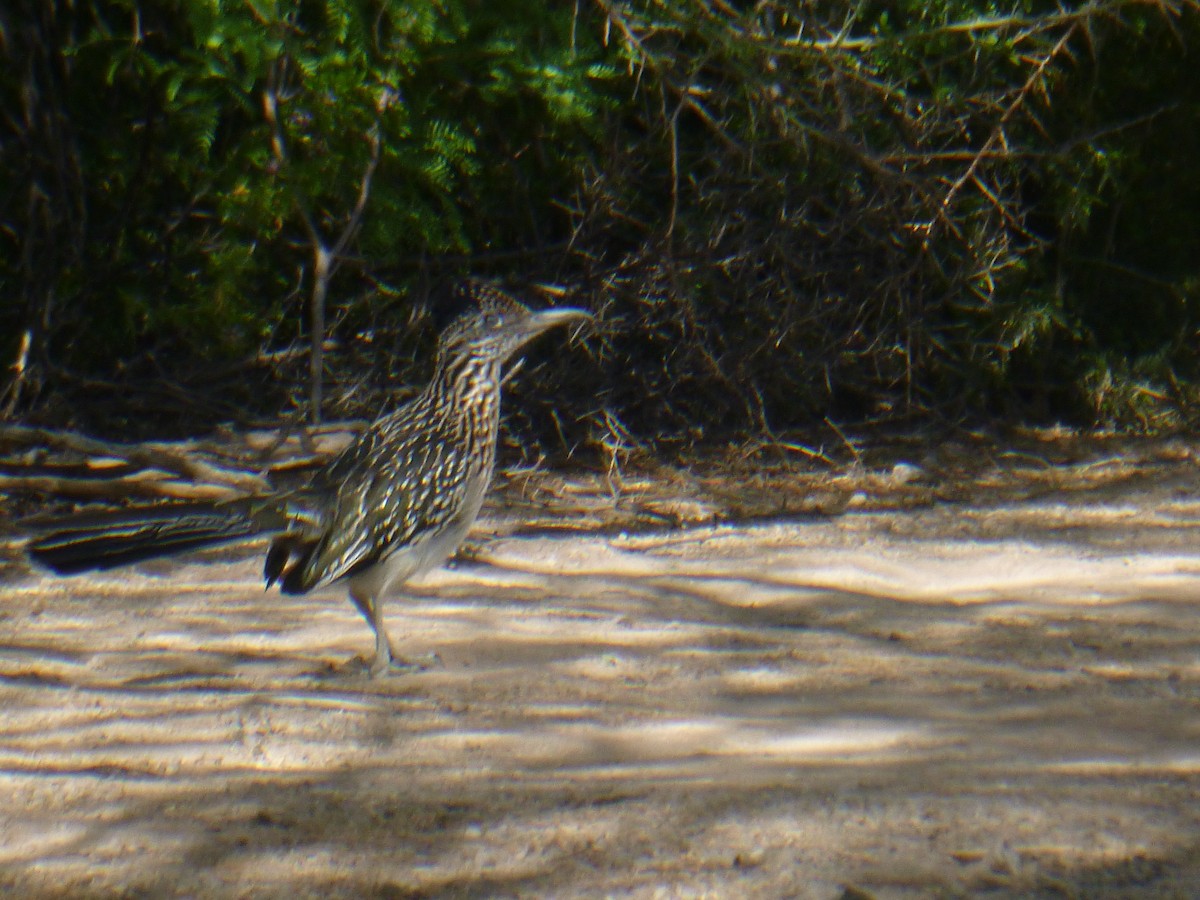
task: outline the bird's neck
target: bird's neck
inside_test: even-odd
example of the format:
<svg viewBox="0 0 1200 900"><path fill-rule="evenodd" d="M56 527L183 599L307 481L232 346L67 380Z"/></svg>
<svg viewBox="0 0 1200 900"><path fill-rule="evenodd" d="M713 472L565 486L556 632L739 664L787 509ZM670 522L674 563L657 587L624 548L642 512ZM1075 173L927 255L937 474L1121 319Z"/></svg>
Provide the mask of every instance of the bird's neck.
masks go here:
<svg viewBox="0 0 1200 900"><path fill-rule="evenodd" d="M471 356L440 359L429 387L430 392L449 398L464 406L479 404L490 405L498 403L502 377L501 364L496 360Z"/></svg>
<svg viewBox="0 0 1200 900"><path fill-rule="evenodd" d="M440 361L428 389L429 395L438 403L445 404L455 411L452 420L461 422L463 427L462 437L472 455L490 462L493 457L498 426L502 377L501 363L496 360L467 357Z"/></svg>

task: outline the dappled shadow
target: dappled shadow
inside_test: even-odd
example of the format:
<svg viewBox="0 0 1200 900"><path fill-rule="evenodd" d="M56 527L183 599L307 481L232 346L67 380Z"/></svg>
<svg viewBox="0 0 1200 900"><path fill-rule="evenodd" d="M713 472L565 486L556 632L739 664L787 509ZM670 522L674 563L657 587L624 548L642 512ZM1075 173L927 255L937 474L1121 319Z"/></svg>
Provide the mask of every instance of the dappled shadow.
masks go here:
<svg viewBox="0 0 1200 900"><path fill-rule="evenodd" d="M1021 539L938 543L850 517L835 522L655 535L502 540L387 607L401 653L439 652L443 667L374 682L338 667L370 646L369 632L338 590L291 599L258 588L255 562L237 554L120 575L56 581L25 573L7 583L0 620L0 830L0 887L17 896L103 895L476 897L695 894L834 898L849 884L889 897L1190 896L1198 885L1196 788L1200 786L1200 620L1193 598L1200 557L1116 554Z"/></svg>

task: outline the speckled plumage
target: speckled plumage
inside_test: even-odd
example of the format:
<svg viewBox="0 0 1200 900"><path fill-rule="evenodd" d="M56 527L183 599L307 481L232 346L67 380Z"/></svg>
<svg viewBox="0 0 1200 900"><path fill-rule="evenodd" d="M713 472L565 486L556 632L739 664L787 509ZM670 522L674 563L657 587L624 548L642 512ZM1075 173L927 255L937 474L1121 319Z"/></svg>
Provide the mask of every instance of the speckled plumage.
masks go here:
<svg viewBox="0 0 1200 900"><path fill-rule="evenodd" d="M83 535L64 531L31 543L32 556L59 571L82 571L168 553L171 534L187 536L186 549L277 529L263 567L268 586L278 581L284 593L302 593L345 578L352 600L376 632L376 653L369 667L374 675L394 666L394 655L383 622L381 598L392 587L442 563L456 549L478 514L494 468L499 419L502 367L515 352L547 328L589 318L582 310L562 309L533 312L497 289L471 282L464 289L477 308L453 322L440 337L434 376L421 394L397 410L376 420L355 442L315 475L308 487L272 498L260 498L228 515L205 510L165 521L160 508L151 527L128 515L105 536L99 527Z"/></svg>

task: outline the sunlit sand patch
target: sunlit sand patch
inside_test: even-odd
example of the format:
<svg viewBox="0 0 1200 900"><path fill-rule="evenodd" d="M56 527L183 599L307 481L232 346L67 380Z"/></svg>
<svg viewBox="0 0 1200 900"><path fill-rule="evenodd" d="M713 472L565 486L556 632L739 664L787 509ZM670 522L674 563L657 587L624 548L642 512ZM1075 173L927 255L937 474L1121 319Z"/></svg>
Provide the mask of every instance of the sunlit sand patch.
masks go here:
<svg viewBox="0 0 1200 900"><path fill-rule="evenodd" d="M1194 708L1200 692L1200 546L1192 520L1125 500L1105 504L943 509L641 534L505 537L387 604L401 653L440 652L444 666L375 682L340 667L369 650L370 632L337 586L298 599L263 590L254 558L206 559L100 578L57 581L29 572L4 585L0 616L0 886L11 895L363 896L397 894L573 896L839 896L845 884L864 883L879 896L978 895L1138 896L1148 883L1168 897L1194 894L1200 730Z"/></svg>
<svg viewBox="0 0 1200 900"><path fill-rule="evenodd" d="M619 727L598 727L594 724L553 724L530 730L510 731L478 731L432 734L413 742L436 748L486 754L498 765L502 759L529 766L611 766L667 763L707 757L761 757L799 762L818 760L844 762L918 744L929 744L933 739L921 724L867 719L838 718L785 729L712 717L680 721L657 722Z"/></svg>
<svg viewBox="0 0 1200 900"><path fill-rule="evenodd" d="M0 863L8 863L38 856L52 856L61 851L70 849L86 836L91 827L82 823L59 822L43 817L32 817L26 821L25 826L19 834L6 834L0 845Z"/></svg>

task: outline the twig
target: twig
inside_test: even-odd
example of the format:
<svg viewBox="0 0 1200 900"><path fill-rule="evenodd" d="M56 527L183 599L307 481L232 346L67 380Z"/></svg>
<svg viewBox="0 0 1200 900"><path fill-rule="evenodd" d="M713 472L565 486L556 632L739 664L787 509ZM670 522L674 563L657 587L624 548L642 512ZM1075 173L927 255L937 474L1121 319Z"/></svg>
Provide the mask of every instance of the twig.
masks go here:
<svg viewBox="0 0 1200 900"><path fill-rule="evenodd" d="M837 425L832 419L827 416L823 420L842 441L845 446L850 450L855 460L856 464L861 466L862 462L861 454L855 445Z"/></svg>
<svg viewBox="0 0 1200 900"><path fill-rule="evenodd" d="M20 400L27 373L28 359L32 343L32 330L27 328L22 333L18 348L16 359L11 367L13 374L4 392L8 398L3 411L0 415L0 419L7 419L11 418Z"/></svg>

